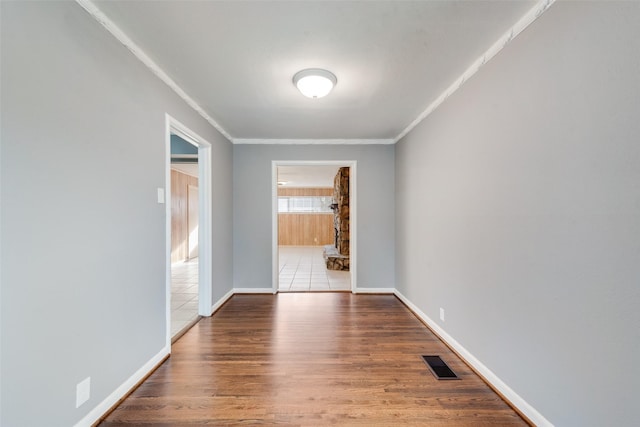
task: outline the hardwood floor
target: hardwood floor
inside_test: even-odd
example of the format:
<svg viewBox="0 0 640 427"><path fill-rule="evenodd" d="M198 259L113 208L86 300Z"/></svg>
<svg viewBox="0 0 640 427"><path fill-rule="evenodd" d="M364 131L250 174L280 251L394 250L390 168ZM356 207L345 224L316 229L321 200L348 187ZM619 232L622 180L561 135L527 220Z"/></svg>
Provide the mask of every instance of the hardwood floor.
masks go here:
<svg viewBox="0 0 640 427"><path fill-rule="evenodd" d="M441 342L393 295L355 295L348 293L287 293L274 295L236 295L212 317L203 319L173 345L171 357L101 423L102 427L141 425L167 426L220 425L244 425L315 426L319 425L358 426L516 426L527 425L515 412ZM437 381L419 356L424 354L439 354L462 380Z"/></svg>

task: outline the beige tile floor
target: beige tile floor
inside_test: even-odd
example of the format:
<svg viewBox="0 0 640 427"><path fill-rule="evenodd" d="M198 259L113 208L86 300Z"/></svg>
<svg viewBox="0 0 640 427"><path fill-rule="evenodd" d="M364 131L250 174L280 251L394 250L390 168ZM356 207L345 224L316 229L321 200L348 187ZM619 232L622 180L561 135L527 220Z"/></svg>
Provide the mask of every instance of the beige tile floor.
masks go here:
<svg viewBox="0 0 640 427"><path fill-rule="evenodd" d="M181 262L172 264L171 269L171 336L174 336L195 320L198 316L198 258L185 262Z"/></svg>
<svg viewBox="0 0 640 427"><path fill-rule="evenodd" d="M327 270L323 256L323 247L319 246L279 246L279 285L278 290L282 292L319 291L340 291L351 290L351 279L350 272L346 271L335 271Z"/></svg>

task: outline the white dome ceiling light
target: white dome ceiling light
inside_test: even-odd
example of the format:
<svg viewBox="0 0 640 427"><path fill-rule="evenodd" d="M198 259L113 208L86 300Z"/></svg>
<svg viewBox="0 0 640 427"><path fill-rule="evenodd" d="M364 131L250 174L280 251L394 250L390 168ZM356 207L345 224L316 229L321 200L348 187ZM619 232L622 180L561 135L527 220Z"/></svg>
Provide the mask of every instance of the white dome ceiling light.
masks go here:
<svg viewBox="0 0 640 427"><path fill-rule="evenodd" d="M321 98L327 95L337 83L337 77L332 73L323 69L306 69L300 71L294 75L293 82L300 92L307 97L312 98Z"/></svg>

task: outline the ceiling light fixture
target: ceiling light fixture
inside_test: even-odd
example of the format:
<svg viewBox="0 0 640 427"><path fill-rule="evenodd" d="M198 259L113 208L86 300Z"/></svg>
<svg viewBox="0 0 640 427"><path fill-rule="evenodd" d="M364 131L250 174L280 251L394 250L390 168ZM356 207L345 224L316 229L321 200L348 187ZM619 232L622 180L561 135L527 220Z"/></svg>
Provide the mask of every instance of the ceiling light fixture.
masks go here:
<svg viewBox="0 0 640 427"><path fill-rule="evenodd" d="M321 98L327 95L337 83L337 77L332 73L323 69L306 69L300 71L294 75L293 80L294 84L302 94L310 98Z"/></svg>

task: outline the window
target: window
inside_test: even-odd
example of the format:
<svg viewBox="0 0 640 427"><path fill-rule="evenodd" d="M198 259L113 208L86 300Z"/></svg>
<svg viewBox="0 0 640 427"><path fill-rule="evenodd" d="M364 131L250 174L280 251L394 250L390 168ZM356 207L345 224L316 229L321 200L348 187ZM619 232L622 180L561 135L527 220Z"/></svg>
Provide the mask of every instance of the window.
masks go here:
<svg viewBox="0 0 640 427"><path fill-rule="evenodd" d="M332 203L332 196L280 196L278 199L278 213L333 213L330 206Z"/></svg>

